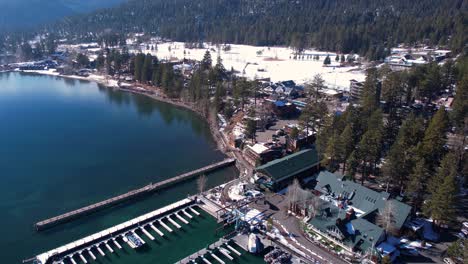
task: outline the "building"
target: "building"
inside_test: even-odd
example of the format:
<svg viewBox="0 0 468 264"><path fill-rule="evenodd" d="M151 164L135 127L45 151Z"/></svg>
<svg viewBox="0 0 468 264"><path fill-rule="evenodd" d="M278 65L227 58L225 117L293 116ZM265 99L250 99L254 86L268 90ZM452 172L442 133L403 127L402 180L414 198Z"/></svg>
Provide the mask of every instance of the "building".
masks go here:
<svg viewBox="0 0 468 264"><path fill-rule="evenodd" d="M359 82L353 79L351 80L350 81L350 100L353 102L360 102L364 87L364 82ZM378 104L380 101L381 92L382 86L382 82L380 79L377 83L376 88L376 98Z"/></svg>
<svg viewBox="0 0 468 264"><path fill-rule="evenodd" d="M389 231L394 234L398 233L410 216L411 206L405 204L395 199L391 199L389 193L383 192L379 192L372 190L352 181L346 180L341 176L325 171L321 171L317 177L317 184L315 188L315 192L320 198L321 203L315 215L309 222L311 228L315 231L325 236L335 243L351 252L358 252L365 253L374 248L386 239L386 235ZM384 213L389 216L388 218L389 223L385 228L381 225L379 220Z"/></svg>
<svg viewBox="0 0 468 264"><path fill-rule="evenodd" d="M350 80L350 100L353 101L359 101L361 97L362 89L363 91L364 84L363 82L359 82L354 79Z"/></svg>
<svg viewBox="0 0 468 264"><path fill-rule="evenodd" d="M255 171L255 177L257 182L273 190L278 190L287 186L296 178L304 178L312 175L319 170L320 162L317 153L315 149L306 149L287 156L280 159L274 160L256 168Z"/></svg>
<svg viewBox="0 0 468 264"><path fill-rule="evenodd" d="M256 144L252 146L248 145L247 145L244 150L244 156L247 162L254 166L257 166L273 160L282 156L282 152L268 147L263 144Z"/></svg>

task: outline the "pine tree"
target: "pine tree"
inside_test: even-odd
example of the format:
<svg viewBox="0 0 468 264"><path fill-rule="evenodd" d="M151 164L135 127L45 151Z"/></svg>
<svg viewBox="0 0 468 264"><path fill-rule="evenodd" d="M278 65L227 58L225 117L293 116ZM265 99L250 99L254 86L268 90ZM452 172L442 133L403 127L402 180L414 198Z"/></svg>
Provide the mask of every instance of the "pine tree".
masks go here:
<svg viewBox="0 0 468 264"><path fill-rule="evenodd" d="M443 159L436 175L432 178L428 188L430 198L424 206L423 209L425 213L439 223L446 223L454 220L456 216L455 213L456 196L458 192L456 181L456 156L452 153L448 153Z"/></svg>
<svg viewBox="0 0 468 264"><path fill-rule="evenodd" d="M152 70L153 64L153 59L151 54L147 54L145 57L143 65L141 72L141 81L147 83L145 82L149 82L151 80L152 74L153 68Z"/></svg>
<svg viewBox="0 0 468 264"><path fill-rule="evenodd" d="M431 170L438 164L445 151L444 145L446 144L446 137L445 135L448 128L448 119L447 114L443 105L436 113L431 120L427 129L426 129L424 137L419 147L419 152L421 157L425 159L427 164L430 166Z"/></svg>
<svg viewBox="0 0 468 264"><path fill-rule="evenodd" d="M377 162L381 156L383 133L382 111L376 110L372 115L369 120L368 130L364 133L357 147L356 157L357 157L362 167L362 174L361 181L363 184L367 177L374 169Z"/></svg>
<svg viewBox="0 0 468 264"><path fill-rule="evenodd" d="M426 186L429 175L429 171L427 170L427 166L425 163L424 159L420 159L416 164L413 171L409 177L409 181L406 193L408 194L409 198L409 202L413 207L417 208L421 208L422 203L424 199L424 195L426 192ZM399 166L396 163L395 166Z"/></svg>
<svg viewBox="0 0 468 264"><path fill-rule="evenodd" d="M338 169L341 162L343 162L344 154L343 143L341 140L340 136L336 133L334 133L329 139L327 145L327 147L324 154L324 158L321 163L323 164L321 165L326 165L328 170L330 171L334 171Z"/></svg>
<svg viewBox="0 0 468 264"><path fill-rule="evenodd" d="M85 54L79 53L77 56L76 60L78 65L80 66L78 67L88 67L90 62L88 57Z"/></svg>
<svg viewBox="0 0 468 264"><path fill-rule="evenodd" d="M341 141L343 145L343 164L342 173L344 176L344 174L346 170L346 162L355 148L355 142L352 125L348 123L343 131L340 136L341 137Z"/></svg>
<svg viewBox="0 0 468 264"><path fill-rule="evenodd" d="M410 115L403 123L399 130L396 140L391 147L382 168L382 174L384 182L388 185L393 184L400 186L403 189L406 185L407 181L407 177L413 170L414 161L417 145L421 140L424 134L424 122L422 118L417 118L413 115Z"/></svg>
<svg viewBox="0 0 468 264"><path fill-rule="evenodd" d="M141 76L142 78L143 66L145 58L145 55L141 53L140 53L138 54L137 54L134 60L134 79L141 82L142 81Z"/></svg>
<svg viewBox="0 0 468 264"><path fill-rule="evenodd" d="M343 53L340 58L340 62L343 63L346 61L345 56Z"/></svg>
<svg viewBox="0 0 468 264"><path fill-rule="evenodd" d="M100 53L97 58L96 61L96 67L99 71L100 70L105 66L105 58L103 54L101 53Z"/></svg>
<svg viewBox="0 0 468 264"><path fill-rule="evenodd" d="M203 70L207 70L211 69L212 65L212 61L211 54L209 50L208 49L205 53L203 58L201 62L201 66Z"/></svg>
<svg viewBox="0 0 468 264"><path fill-rule="evenodd" d="M363 117L365 118L370 117L371 113L373 113L378 107L379 98L378 97L378 79L377 72L376 68L371 68L367 70L366 77L361 95L361 99L360 103L363 111Z"/></svg>
<svg viewBox="0 0 468 264"><path fill-rule="evenodd" d="M324 60L323 65L330 65L331 64L331 60L329 56L328 54Z"/></svg>
<svg viewBox="0 0 468 264"><path fill-rule="evenodd" d="M338 54L337 54L335 58L335 61L338 62L339 62L340 58Z"/></svg>
<svg viewBox="0 0 468 264"><path fill-rule="evenodd" d="M465 123L468 118L468 74L458 83L455 98L453 104L453 110L451 113L451 118L454 124L459 130L463 129Z"/></svg>

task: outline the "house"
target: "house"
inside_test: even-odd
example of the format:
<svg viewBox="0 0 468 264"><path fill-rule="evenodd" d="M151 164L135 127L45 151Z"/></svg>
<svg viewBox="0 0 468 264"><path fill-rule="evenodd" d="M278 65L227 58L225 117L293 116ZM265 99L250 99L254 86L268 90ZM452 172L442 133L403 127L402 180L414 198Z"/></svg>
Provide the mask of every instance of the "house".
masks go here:
<svg viewBox="0 0 468 264"><path fill-rule="evenodd" d="M284 100L278 100L273 103L274 107L273 110L274 114L280 117L285 118L289 118L294 116L297 115L298 111L298 110L295 104L289 102Z"/></svg>
<svg viewBox="0 0 468 264"><path fill-rule="evenodd" d="M327 171L321 171L317 177L317 184L315 188L315 192L320 198L321 204L313 218L309 222L310 226L317 232L329 238L335 243L343 247L350 252L359 252L363 253L385 241L387 232L397 233L409 219L411 207L397 200L390 198L390 194L385 192L379 192L372 190L352 181L344 179L341 175L337 175ZM379 224L379 220L384 213L387 215L388 223L385 227Z"/></svg>
<svg viewBox="0 0 468 264"><path fill-rule="evenodd" d="M256 168L255 171L257 182L273 190L280 190L288 185L296 178L304 178L312 175L319 170L320 162L317 153L315 149L306 149L287 156L280 159L276 159Z"/></svg>

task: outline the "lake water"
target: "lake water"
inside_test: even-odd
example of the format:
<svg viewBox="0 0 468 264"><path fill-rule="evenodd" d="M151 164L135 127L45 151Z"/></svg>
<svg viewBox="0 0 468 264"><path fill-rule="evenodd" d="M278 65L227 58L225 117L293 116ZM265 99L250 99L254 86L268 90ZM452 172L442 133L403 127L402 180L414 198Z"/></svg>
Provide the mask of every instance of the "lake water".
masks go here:
<svg viewBox="0 0 468 264"><path fill-rule="evenodd" d="M96 83L45 76L15 73L2 73L0 77L0 221L0 263L18 263L22 260L166 205L196 192L195 180L188 181L169 189L158 192L150 197L111 208L43 232L35 232L32 225L36 222L145 185L151 182L156 182L221 160L226 157L217 149L206 123L192 112L153 100L145 96L116 91L100 86ZM237 174L235 168L227 168L208 175L209 185L213 186L231 179ZM209 238L199 243L207 243L213 239L213 220L200 221L201 228L193 233L197 238L207 233ZM174 254L165 261L163 255L157 258L151 257L154 263L172 263L180 255ZM180 257L184 257L185 252L195 251L199 244L194 244L181 253ZM141 261L129 260L124 263L141 263Z"/></svg>

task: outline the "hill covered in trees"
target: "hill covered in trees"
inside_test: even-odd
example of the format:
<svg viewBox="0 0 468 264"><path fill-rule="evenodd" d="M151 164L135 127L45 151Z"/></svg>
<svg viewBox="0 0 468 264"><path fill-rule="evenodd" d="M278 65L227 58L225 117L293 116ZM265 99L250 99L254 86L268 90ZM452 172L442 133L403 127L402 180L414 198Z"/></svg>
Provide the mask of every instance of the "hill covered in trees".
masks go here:
<svg viewBox="0 0 468 264"><path fill-rule="evenodd" d="M118 7L98 11L85 17L81 16L66 20L49 28L65 35L77 35L83 39L96 37L95 33L109 32L109 29L116 33L145 32L180 41L207 41L221 43L239 43L257 45L290 45L300 50L307 47L313 47L347 53L355 52L374 58L382 58L386 48L394 46L398 43L413 43L420 42L433 45L445 45L459 52L467 42L466 16L468 8L468 0L424 0L418 1L396 0L315 0L311 1L297 0L177 0L170 1L162 0L132 0Z"/></svg>
<svg viewBox="0 0 468 264"><path fill-rule="evenodd" d="M124 1L125 0L0 0L0 31L22 29L41 24L54 21L73 14L90 12L100 8L113 6Z"/></svg>

